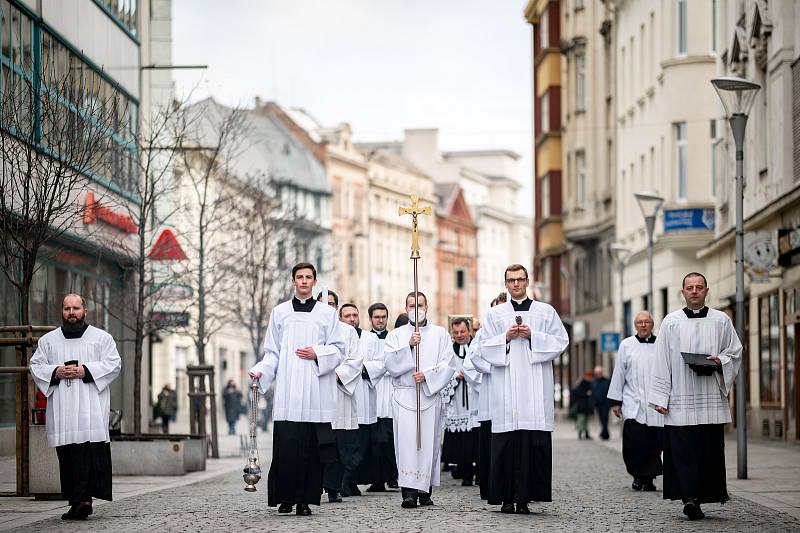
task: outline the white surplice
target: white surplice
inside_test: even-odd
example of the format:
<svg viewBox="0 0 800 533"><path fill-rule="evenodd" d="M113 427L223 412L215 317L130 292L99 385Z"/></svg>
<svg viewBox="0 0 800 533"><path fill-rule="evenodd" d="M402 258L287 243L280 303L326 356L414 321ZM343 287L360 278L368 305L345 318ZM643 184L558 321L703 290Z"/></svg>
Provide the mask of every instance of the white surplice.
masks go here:
<svg viewBox="0 0 800 533"><path fill-rule="evenodd" d="M731 422L731 413L727 398L740 367L742 346L729 317L721 311L708 308L706 318L689 318L683 309L668 314L662 322L655 346L655 355L647 401L650 407L660 406L669 408L664 420L665 425L680 426L707 424L723 424ZM684 361L681 352L720 356L721 371L708 376L697 375Z"/></svg>
<svg viewBox="0 0 800 533"><path fill-rule="evenodd" d="M479 385L479 405L476 420L476 425L480 426L480 422L491 421L491 366L481 355L481 345L486 329L480 328L474 338L467 355L468 363L465 361L465 366L473 370L465 370L465 375L469 381L473 383L473 386Z"/></svg>
<svg viewBox="0 0 800 533"><path fill-rule="evenodd" d="M478 389L467 379L457 379L458 373L463 370L466 378L467 371L475 372L473 367L467 356L470 344L459 345L460 354L454 354L453 360L454 372L450 382L442 392L445 420L445 430L452 432L463 432L468 431L477 425L479 402L479 396Z"/></svg>
<svg viewBox="0 0 800 533"><path fill-rule="evenodd" d="M335 397L336 415L331 425L332 429L351 430L358 429L359 421L358 416L360 399L356 393L361 379L361 373L364 357L356 330L350 325L340 321L338 325L339 335L344 341L345 347L345 357L341 364L335 369L335 373L338 378Z"/></svg>
<svg viewBox="0 0 800 533"><path fill-rule="evenodd" d="M651 371L655 356L655 342L640 342L635 335L625 339L620 343L613 373L607 395L608 399L622 401L622 416L624 420L633 419L638 423L653 427L664 427L664 417L653 409L648 408L647 401L647 390L650 385Z"/></svg>
<svg viewBox="0 0 800 533"><path fill-rule="evenodd" d="M426 377L420 385L421 435L421 449L417 449L417 436L416 411L417 407L416 384L412 376L415 371L415 355L408 343L415 328L410 323L391 331L386 339L385 350L386 368L393 377L394 392L393 397L394 442L397 461L399 486L427 492L431 486L438 486L440 481L441 432L442 428L441 412L442 408L440 392L449 383L453 373L452 363L453 353L449 335L443 327L432 325L420 327L421 342L419 346L420 369Z"/></svg>
<svg viewBox="0 0 800 533"><path fill-rule="evenodd" d="M263 357L250 371L263 373L258 383L263 394L274 380L274 397L273 420L278 421L307 422L332 422L336 413L336 404L331 400L335 397L336 379L334 371L342 362L345 349L338 326L339 322L336 311L328 305L317 301L310 312L295 312L291 300L280 304L272 310L262 352ZM296 349L312 346L317 356L316 360L301 359L296 353Z"/></svg>
<svg viewBox="0 0 800 533"><path fill-rule="evenodd" d="M376 392L377 418L392 418L392 406L393 402L392 398L394 389L392 381L392 376L386 371L375 387ZM380 349L382 355L384 349L386 340L379 337Z"/></svg>
<svg viewBox="0 0 800 533"><path fill-rule="evenodd" d="M363 367L368 375L368 379L359 379L355 389L358 397L358 423L364 425L376 423L378 417L377 394L376 388L386 374L385 364L382 343L375 334L362 329L359 342L363 357Z"/></svg>
<svg viewBox="0 0 800 533"><path fill-rule="evenodd" d="M65 338L60 328L43 335L39 340L37 349L30 361L30 371L38 388L48 397L46 412L46 426L49 446L53 447L86 442L110 442L109 431L110 392L109 385L121 372L121 360L114 339L107 332L89 325L80 338L70 339ZM50 385L54 370L65 362L75 360L88 369L94 382L84 383L82 379L61 380L57 385Z"/></svg>
<svg viewBox="0 0 800 533"><path fill-rule="evenodd" d="M515 311L510 302L501 304L489 309L483 326L486 330L481 346L481 356L492 365L491 389L492 417L492 433L499 433L520 430L554 431L554 386L552 361L566 350L569 340L566 331L557 313L551 305L533 300L528 311ZM515 323L518 315L531 331L531 339L517 338L506 343L506 333Z"/></svg>

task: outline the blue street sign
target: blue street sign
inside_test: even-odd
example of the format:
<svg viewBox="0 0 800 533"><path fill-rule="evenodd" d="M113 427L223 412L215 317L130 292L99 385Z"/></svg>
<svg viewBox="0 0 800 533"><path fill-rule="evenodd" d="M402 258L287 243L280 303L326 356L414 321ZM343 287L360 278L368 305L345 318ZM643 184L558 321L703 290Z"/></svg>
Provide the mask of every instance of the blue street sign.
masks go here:
<svg viewBox="0 0 800 533"><path fill-rule="evenodd" d="M693 208L677 209L665 210L664 215L664 232L680 231L685 230L713 230L715 226L715 209Z"/></svg>
<svg viewBox="0 0 800 533"><path fill-rule="evenodd" d="M621 336L619 332L600 332L600 351L604 353L616 352L618 348L621 341Z"/></svg>

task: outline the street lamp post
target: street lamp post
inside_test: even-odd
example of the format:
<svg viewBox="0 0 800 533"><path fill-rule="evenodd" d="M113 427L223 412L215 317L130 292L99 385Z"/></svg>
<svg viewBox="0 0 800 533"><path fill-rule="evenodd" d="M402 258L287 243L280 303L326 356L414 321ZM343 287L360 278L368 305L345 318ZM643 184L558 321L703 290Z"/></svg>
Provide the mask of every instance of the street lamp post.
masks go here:
<svg viewBox="0 0 800 533"><path fill-rule="evenodd" d="M653 299L654 295L653 286L653 237L656 219L660 208L664 201L664 198L653 192L641 192L634 193L645 220L648 239L648 246L647 250L648 258L648 299L647 303L648 311L653 312Z"/></svg>
<svg viewBox="0 0 800 533"><path fill-rule="evenodd" d="M724 77L711 80L725 109L731 127L736 149L736 237L735 241L736 253L736 300L735 317L737 334L742 343L745 343L744 271L743 266L743 211L744 189L743 162L745 130L749 112L760 86L744 79L735 77ZM737 374L735 399L736 407L737 441L737 478L747 479L746 376L742 370Z"/></svg>
<svg viewBox="0 0 800 533"><path fill-rule="evenodd" d="M624 337L626 329L626 318L624 314L624 292L623 288L624 276L625 262L630 254L630 250L626 247L617 243L611 243L609 248L618 266L619 288L620 314L620 334Z"/></svg>

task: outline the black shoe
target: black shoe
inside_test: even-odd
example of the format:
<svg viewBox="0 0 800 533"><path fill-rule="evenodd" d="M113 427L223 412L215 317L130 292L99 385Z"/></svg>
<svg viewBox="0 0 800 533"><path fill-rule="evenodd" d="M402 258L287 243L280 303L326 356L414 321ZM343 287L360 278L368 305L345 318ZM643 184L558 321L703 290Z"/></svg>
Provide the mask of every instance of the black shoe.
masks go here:
<svg viewBox="0 0 800 533"><path fill-rule="evenodd" d="M366 492L374 493L377 492L386 492L386 489L383 483L379 483L381 484L373 484L369 486L366 490Z"/></svg>
<svg viewBox="0 0 800 533"><path fill-rule="evenodd" d="M516 507L516 514L531 514L531 512L529 508L527 503L518 503Z"/></svg>
<svg viewBox="0 0 800 533"><path fill-rule="evenodd" d="M419 505L422 506L433 506L434 504L429 494L420 494L419 497Z"/></svg>
<svg viewBox="0 0 800 533"><path fill-rule="evenodd" d="M281 514L286 514L291 513L293 509L293 505L284 503L279 505L278 509L278 513Z"/></svg>
<svg viewBox="0 0 800 533"><path fill-rule="evenodd" d="M337 491L331 491L329 492L328 493L328 499L329 503L339 503L343 502L342 498L339 495Z"/></svg>
<svg viewBox="0 0 800 533"><path fill-rule="evenodd" d="M310 516L312 513L308 505L306 504L297 504L296 515L301 516Z"/></svg>
<svg viewBox="0 0 800 533"><path fill-rule="evenodd" d="M700 502L696 499L692 499L685 504L683 509L683 513L691 520L696 520L701 519L705 516L700 507Z"/></svg>
<svg viewBox="0 0 800 533"><path fill-rule="evenodd" d="M75 512L78 520L86 520L89 515L93 514L92 503L81 503L78 507Z"/></svg>
<svg viewBox="0 0 800 533"><path fill-rule="evenodd" d="M406 509L415 508L417 507L417 500L415 497L409 496L404 498L401 504L401 507Z"/></svg>
<svg viewBox="0 0 800 533"><path fill-rule="evenodd" d="M451 470L451 465L447 463L443 463L441 471L443 472L447 472Z"/></svg>
<svg viewBox="0 0 800 533"><path fill-rule="evenodd" d="M646 492L650 492L658 490L651 479L650 481L644 482L642 486L642 490Z"/></svg>
<svg viewBox="0 0 800 533"><path fill-rule="evenodd" d="M471 480L462 480L461 486L473 486L473 481Z"/></svg>
<svg viewBox="0 0 800 533"><path fill-rule="evenodd" d="M396 489L399 488L399 485L397 480L394 480L387 482L387 487L392 489Z"/></svg>
<svg viewBox="0 0 800 533"><path fill-rule="evenodd" d="M85 520L86 518L85 516L81 518L78 512L79 505L74 505L70 507L67 513L62 514L61 517L62 520Z"/></svg>
<svg viewBox="0 0 800 533"><path fill-rule="evenodd" d="M643 485L640 479L636 478L632 483L631 488L635 491L640 491L643 489Z"/></svg>
<svg viewBox="0 0 800 533"><path fill-rule="evenodd" d="M501 508L500 512L503 513L508 514L512 514L515 512L515 508L513 503L504 503Z"/></svg>

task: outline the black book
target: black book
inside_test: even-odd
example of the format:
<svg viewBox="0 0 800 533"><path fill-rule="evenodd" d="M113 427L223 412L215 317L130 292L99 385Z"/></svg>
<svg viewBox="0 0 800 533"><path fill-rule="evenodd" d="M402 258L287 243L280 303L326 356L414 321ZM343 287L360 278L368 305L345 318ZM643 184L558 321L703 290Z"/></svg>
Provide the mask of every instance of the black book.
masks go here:
<svg viewBox="0 0 800 533"><path fill-rule="evenodd" d="M706 358L710 356L706 354L701 354L686 352L680 352L686 364L691 366L695 366L716 367L718 362Z"/></svg>

